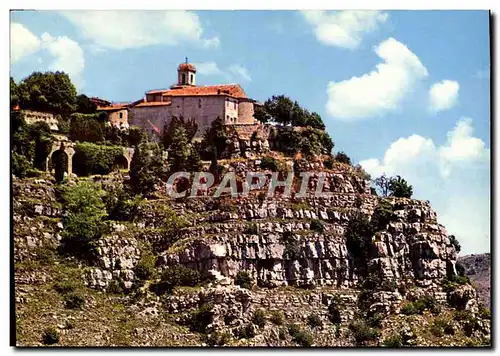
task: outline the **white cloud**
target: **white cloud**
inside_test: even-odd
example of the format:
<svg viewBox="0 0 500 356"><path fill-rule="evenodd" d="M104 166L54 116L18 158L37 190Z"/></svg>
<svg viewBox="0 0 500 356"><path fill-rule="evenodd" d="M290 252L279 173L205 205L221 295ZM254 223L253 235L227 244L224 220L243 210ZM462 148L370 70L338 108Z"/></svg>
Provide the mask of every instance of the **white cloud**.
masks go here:
<svg viewBox="0 0 500 356"><path fill-rule="evenodd" d="M70 75L73 83L80 89L83 85L83 81L82 74L85 63L83 50L77 42L65 36L57 37L53 37L48 33L44 33L39 37L30 32L27 28L20 24L16 23L11 23L11 46L12 62L14 63L22 58L37 54L35 61L39 65L46 63L39 55L42 51L46 51L50 55L50 59L47 66L35 68L32 70L42 70L63 71Z"/></svg>
<svg viewBox="0 0 500 356"><path fill-rule="evenodd" d="M244 67L240 65L231 65L228 69L230 72L246 81L251 81L251 77L248 70Z"/></svg>
<svg viewBox="0 0 500 356"><path fill-rule="evenodd" d="M117 49L138 48L153 45L177 45L186 41L199 43L202 47L217 47L220 42L218 37L206 38L202 37L203 31L198 15L191 11L175 10L164 11L132 10L98 10L80 11L74 10L72 11L62 11L61 14L74 24L81 32L83 36L92 41L97 45L104 48Z"/></svg>
<svg viewBox="0 0 500 356"><path fill-rule="evenodd" d="M458 82L450 80L444 80L433 84L429 90L429 109L433 112L437 112L449 109L456 105L458 101L460 87Z"/></svg>
<svg viewBox="0 0 500 356"><path fill-rule="evenodd" d="M436 146L432 139L423 137L415 134L405 138L401 138L392 143L386 151L382 159L370 158L359 162L370 175L375 178L385 172L388 176L400 175L413 185L415 198L429 200L438 214L438 221L447 227L448 233L456 235L461 243L463 253L477 253L489 251L489 241L490 211L489 207L490 191L489 173L490 151L482 140L473 136L472 122L471 118L461 118L453 129L448 132L446 143L440 146Z"/></svg>
<svg viewBox="0 0 500 356"><path fill-rule="evenodd" d="M11 43L10 41L11 59L13 63L18 61L22 58L30 55L34 53L39 50L40 46L40 40L25 27L21 24L17 23L11 23L10 32L11 30Z"/></svg>
<svg viewBox="0 0 500 356"><path fill-rule="evenodd" d="M373 117L397 109L400 103L416 82L428 76L427 70L418 57L403 44L393 38L389 38L373 49L383 62L376 65L376 69L359 77L355 77L336 83L332 81L328 83L327 91L328 99L326 106L327 113L338 119L349 120Z"/></svg>
<svg viewBox="0 0 500 356"><path fill-rule="evenodd" d="M42 47L46 49L54 58L49 67L50 70L57 71L57 70L66 72L69 75L76 86L80 88L82 79L81 77L84 67L84 56L82 48L80 47L78 43L65 36L54 38L49 33L45 33L41 35Z"/></svg>
<svg viewBox="0 0 500 356"><path fill-rule="evenodd" d="M387 13L379 11L354 11L350 10L329 12L322 10L310 10L301 12L307 22L313 26L316 37L320 42L326 45L335 46L352 49L357 48L360 44L364 35L377 29L379 24L385 23L388 17Z"/></svg>
<svg viewBox="0 0 500 356"><path fill-rule="evenodd" d="M196 63L194 64L196 68L198 74L203 75L208 75L206 76L213 75L218 75L222 73L215 62L211 61L211 62Z"/></svg>
<svg viewBox="0 0 500 356"><path fill-rule="evenodd" d="M197 72L201 75L210 76L222 76L225 80L232 81L242 80L247 81L251 81L251 76L248 69L239 64L235 64L228 66L226 70L221 70L218 66L216 62L210 61L209 62L195 63L196 68Z"/></svg>

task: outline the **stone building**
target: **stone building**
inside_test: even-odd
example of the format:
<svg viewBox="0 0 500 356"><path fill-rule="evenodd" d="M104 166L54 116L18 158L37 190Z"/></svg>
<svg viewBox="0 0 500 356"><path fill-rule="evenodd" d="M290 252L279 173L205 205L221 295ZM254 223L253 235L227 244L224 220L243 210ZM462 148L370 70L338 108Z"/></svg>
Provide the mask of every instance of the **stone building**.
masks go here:
<svg viewBox="0 0 500 356"><path fill-rule="evenodd" d="M196 67L186 61L177 67L177 84L173 85L168 89L146 91L143 101L129 107L128 119L130 126L140 126L155 137L159 138L165 124L174 116L182 116L187 119L194 118L198 124L198 130L194 138L200 138L218 116L223 119L225 124L241 126L254 125L256 121L253 116L255 100L249 99L239 84L229 84L202 86L196 86Z"/></svg>
<svg viewBox="0 0 500 356"><path fill-rule="evenodd" d="M114 103L107 106L97 108L98 111L102 111L108 113L108 118L107 125L114 126L123 129L129 128L128 118L129 112L129 103Z"/></svg>

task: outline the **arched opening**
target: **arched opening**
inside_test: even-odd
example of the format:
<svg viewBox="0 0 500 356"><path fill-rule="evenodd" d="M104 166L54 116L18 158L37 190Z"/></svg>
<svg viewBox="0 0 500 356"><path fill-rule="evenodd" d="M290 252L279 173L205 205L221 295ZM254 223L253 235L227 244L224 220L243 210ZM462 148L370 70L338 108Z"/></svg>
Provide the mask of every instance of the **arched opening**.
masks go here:
<svg viewBox="0 0 500 356"><path fill-rule="evenodd" d="M85 154L82 152L77 150L73 156L72 159L72 167L73 173L77 175L78 176L85 176L89 175L89 169L87 166L87 162Z"/></svg>
<svg viewBox="0 0 500 356"><path fill-rule="evenodd" d="M186 84L186 74L184 73L182 73L182 79L181 83L184 84Z"/></svg>
<svg viewBox="0 0 500 356"><path fill-rule="evenodd" d="M128 161L124 155L120 155L115 158L112 168L114 171L121 170L127 170L128 168Z"/></svg>
<svg viewBox="0 0 500 356"><path fill-rule="evenodd" d="M50 172L54 171L54 176L57 182L61 182L64 178L64 173L68 173L68 155L62 148L53 152L50 159L49 164L49 168Z"/></svg>

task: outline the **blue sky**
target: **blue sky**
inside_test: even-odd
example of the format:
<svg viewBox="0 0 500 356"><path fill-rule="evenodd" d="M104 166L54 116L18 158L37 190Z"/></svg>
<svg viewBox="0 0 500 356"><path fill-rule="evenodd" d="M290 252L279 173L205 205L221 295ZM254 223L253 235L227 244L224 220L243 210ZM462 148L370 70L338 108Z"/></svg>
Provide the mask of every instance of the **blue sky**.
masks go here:
<svg viewBox="0 0 500 356"><path fill-rule="evenodd" d="M335 150L343 150L375 177L381 173L400 174L413 184L416 198L429 200L438 213L439 221L458 237L465 253L489 252L490 196L490 140L489 15L487 11L407 11L351 12L252 11L122 12L64 12L11 12L11 69L13 78L20 80L35 70L65 70L70 74L80 92L114 101L131 101L141 98L146 90L168 87L176 81L176 67L186 56L198 67L197 84L240 83L251 98L263 101L274 94L286 94L310 110L320 113L335 144Z"/></svg>

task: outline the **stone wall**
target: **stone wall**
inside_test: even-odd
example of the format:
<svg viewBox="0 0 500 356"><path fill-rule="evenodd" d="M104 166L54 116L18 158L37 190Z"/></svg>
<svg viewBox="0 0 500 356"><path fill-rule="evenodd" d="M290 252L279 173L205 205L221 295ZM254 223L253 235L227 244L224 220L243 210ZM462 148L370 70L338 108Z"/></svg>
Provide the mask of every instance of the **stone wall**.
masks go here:
<svg viewBox="0 0 500 356"><path fill-rule="evenodd" d="M27 124L32 124L39 121L45 122L49 125L50 129L54 131L58 131L58 122L57 120L52 113L40 112L27 110L23 110L22 113L24 114L24 118Z"/></svg>

